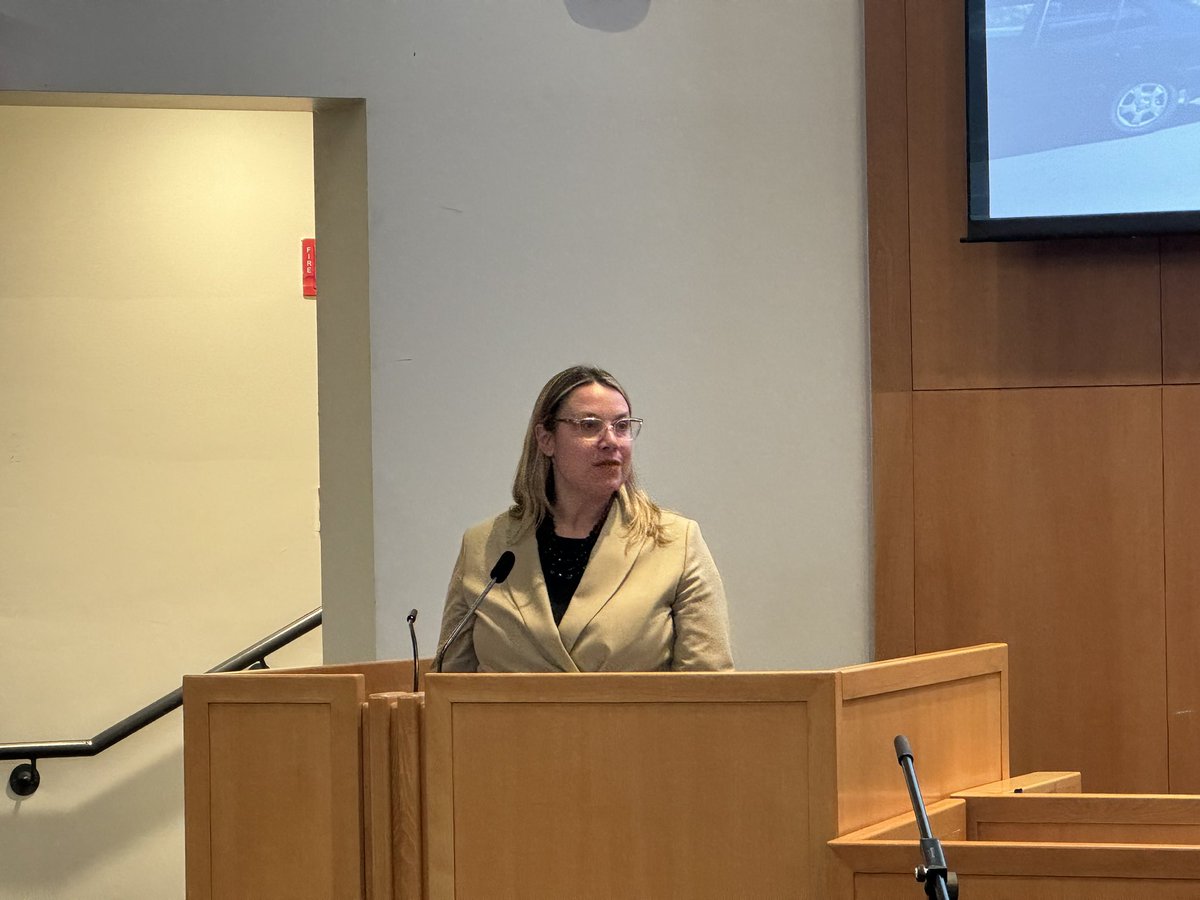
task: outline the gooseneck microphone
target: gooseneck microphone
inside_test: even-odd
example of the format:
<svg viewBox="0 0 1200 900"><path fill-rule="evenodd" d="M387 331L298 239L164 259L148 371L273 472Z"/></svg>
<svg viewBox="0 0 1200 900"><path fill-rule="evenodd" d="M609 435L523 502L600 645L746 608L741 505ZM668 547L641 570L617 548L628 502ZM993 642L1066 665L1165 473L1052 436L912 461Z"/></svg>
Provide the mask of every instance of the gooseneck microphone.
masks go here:
<svg viewBox="0 0 1200 900"><path fill-rule="evenodd" d="M415 624L418 614L418 610L414 607L406 617L412 645L413 672L412 687L412 693L418 692L418 651L417 638L415 628Z"/></svg>
<svg viewBox="0 0 1200 900"><path fill-rule="evenodd" d="M957 900L958 894L957 874L948 869L941 842L933 835L924 802L917 779L911 746L906 735L897 735L894 739L894 748L905 779L919 832L921 852L926 865L916 867L915 872L916 881L923 884L926 896L932 900Z"/></svg>
<svg viewBox="0 0 1200 900"><path fill-rule="evenodd" d="M515 554L510 550L506 550L501 555L490 572L490 580L449 635L437 652L434 663L434 671L440 673L444 657L449 647L459 635L475 613L494 585L504 582L509 575L515 563Z"/></svg>

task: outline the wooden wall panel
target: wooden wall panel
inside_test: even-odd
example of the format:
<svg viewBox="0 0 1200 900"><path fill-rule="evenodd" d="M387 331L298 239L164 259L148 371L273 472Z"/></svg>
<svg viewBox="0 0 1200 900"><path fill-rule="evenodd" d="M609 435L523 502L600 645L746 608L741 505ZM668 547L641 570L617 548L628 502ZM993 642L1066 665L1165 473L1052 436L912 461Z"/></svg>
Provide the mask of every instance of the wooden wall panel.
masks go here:
<svg viewBox="0 0 1200 900"><path fill-rule="evenodd" d="M1200 473L1200 386L1164 387L1163 414L1167 652L1170 791L1200 793L1200 652L1196 652L1200 641L1200 565Z"/></svg>
<svg viewBox="0 0 1200 900"><path fill-rule="evenodd" d="M872 397L873 435L872 521L875 532L874 553L874 591L875 603L874 658L880 660L915 654L914 535L912 421L912 393L881 393Z"/></svg>
<svg viewBox="0 0 1200 900"><path fill-rule="evenodd" d="M907 125L905 87L904 0L867 0L865 11L867 136L868 228L873 443L873 519L876 536L874 563L875 604L874 655L876 659L899 657L915 653L913 604L911 392L912 386L909 273Z"/></svg>
<svg viewBox="0 0 1200 900"><path fill-rule="evenodd" d="M913 384L919 389L1160 383L1161 373L1158 240L1080 240L995 244L962 244L966 219L964 4L927 0L909 0L907 20L907 109L910 215Z"/></svg>
<svg viewBox="0 0 1200 900"><path fill-rule="evenodd" d="M865 97L867 122L868 239L872 392L909 392L912 387L910 312L909 308L908 157L908 126L905 90L905 0L868 0L865 7L866 80L870 87Z"/></svg>
<svg viewBox="0 0 1200 900"><path fill-rule="evenodd" d="M920 392L914 396L914 467L917 650L924 651L1001 640L1010 643L1011 770L1080 770L1087 790L1165 791L1167 787L1163 547L1163 499L1160 388L1081 388L963 392Z"/></svg>
<svg viewBox="0 0 1200 900"><path fill-rule="evenodd" d="M1200 790L1200 655L1192 651L1200 623L1194 600L1200 589L1200 569L1189 553L1200 540L1200 519L1189 503L1200 489L1200 399L1188 389L1158 386L1200 384L1200 237L965 244L966 188L963 4L926 0L865 0L869 274L872 338L876 658L985 640L1007 641L1013 648L1013 771L1044 768L1082 769L1089 789Z"/></svg>
<svg viewBox="0 0 1200 900"><path fill-rule="evenodd" d="M1163 374L1165 383L1200 383L1200 237L1178 236L1163 239L1162 260Z"/></svg>

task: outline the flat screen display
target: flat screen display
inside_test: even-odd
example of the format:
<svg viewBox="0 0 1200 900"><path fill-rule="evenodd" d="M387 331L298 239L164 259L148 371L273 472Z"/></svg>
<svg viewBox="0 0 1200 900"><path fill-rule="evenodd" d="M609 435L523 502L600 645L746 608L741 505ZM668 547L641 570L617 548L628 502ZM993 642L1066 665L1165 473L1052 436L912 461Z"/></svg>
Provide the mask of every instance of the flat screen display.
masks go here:
<svg viewBox="0 0 1200 900"><path fill-rule="evenodd" d="M998 240L1068 236L1200 232L1200 0L967 0L967 69L969 193L968 240Z"/></svg>

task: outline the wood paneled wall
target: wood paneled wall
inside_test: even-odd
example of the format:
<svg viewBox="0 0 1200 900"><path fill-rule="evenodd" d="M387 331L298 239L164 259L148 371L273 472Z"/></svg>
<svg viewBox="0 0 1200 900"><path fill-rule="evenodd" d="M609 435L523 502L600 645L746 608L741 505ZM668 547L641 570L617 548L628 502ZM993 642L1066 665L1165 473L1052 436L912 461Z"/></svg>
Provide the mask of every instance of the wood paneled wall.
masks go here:
<svg viewBox="0 0 1200 900"><path fill-rule="evenodd" d="M1011 647L1011 755L1013 772L1078 768L1087 790L1200 792L1200 563L1194 550L1200 539L1200 238L1187 237L964 244L966 202L963 4L941 0L865 0L875 555L876 659L995 640Z"/></svg>

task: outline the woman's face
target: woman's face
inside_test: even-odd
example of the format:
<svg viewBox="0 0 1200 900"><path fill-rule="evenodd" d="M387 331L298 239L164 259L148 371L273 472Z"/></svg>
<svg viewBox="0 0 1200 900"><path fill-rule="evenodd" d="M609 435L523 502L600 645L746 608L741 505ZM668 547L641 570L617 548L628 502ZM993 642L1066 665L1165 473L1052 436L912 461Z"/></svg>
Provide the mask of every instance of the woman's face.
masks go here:
<svg viewBox="0 0 1200 900"><path fill-rule="evenodd" d="M555 477L556 503L578 499L604 501L622 486L631 468L633 441L616 439L611 428L604 428L598 438L585 438L578 427L570 422L558 421L551 430L539 424L536 429L539 450L552 459ZM619 391L596 383L576 387L561 404L556 415L558 419L596 418L608 424L630 416L629 406Z"/></svg>

